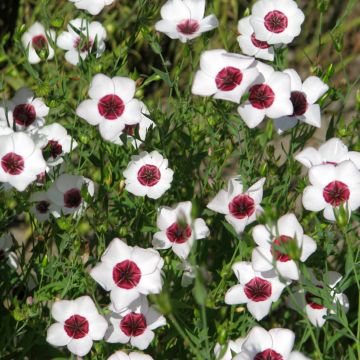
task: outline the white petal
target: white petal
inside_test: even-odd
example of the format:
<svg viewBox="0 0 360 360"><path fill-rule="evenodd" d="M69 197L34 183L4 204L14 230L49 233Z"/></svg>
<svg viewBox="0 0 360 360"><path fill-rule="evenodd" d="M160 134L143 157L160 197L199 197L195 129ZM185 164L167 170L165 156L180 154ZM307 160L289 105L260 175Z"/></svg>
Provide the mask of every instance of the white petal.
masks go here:
<svg viewBox="0 0 360 360"><path fill-rule="evenodd" d="M192 88L191 90L192 94L196 95L205 96L210 96L216 93L218 90L215 83L214 78L211 77L201 70L200 70L196 72L193 82Z"/></svg>
<svg viewBox="0 0 360 360"><path fill-rule="evenodd" d="M310 255L316 251L317 245L315 241L310 237L306 235L304 235L303 238L302 247L302 251L301 255L300 260L304 262Z"/></svg>
<svg viewBox="0 0 360 360"><path fill-rule="evenodd" d="M264 119L266 113L265 109L258 109L254 108L251 104L247 103L248 104L240 105L237 110L239 114L249 128L253 128L260 124Z"/></svg>
<svg viewBox="0 0 360 360"><path fill-rule="evenodd" d="M301 163L308 168L312 167L312 166L321 164L322 160L319 151L312 147L308 147L295 156L295 159Z"/></svg>
<svg viewBox="0 0 360 360"><path fill-rule="evenodd" d="M110 94L114 94L115 89L114 86L112 79L107 76L103 74L98 74L93 77L88 93L89 97L97 100L105 96Z"/></svg>
<svg viewBox="0 0 360 360"><path fill-rule="evenodd" d="M326 314L327 316L327 309L325 308L319 309L315 309L310 306L311 305L306 305L305 309L307 316L311 323L315 326L322 327L326 321L327 320L323 318Z"/></svg>
<svg viewBox="0 0 360 360"><path fill-rule="evenodd" d="M306 210L315 211L320 211L324 209L327 205L323 197L323 191L321 188L313 186L307 186L304 190L302 198L302 203L304 207Z"/></svg>
<svg viewBox="0 0 360 360"><path fill-rule="evenodd" d="M255 271L261 271L259 272L267 271L271 270L273 267L272 263L273 259L271 253L269 249L265 249L260 247L257 247L253 250L252 255L252 261L253 267Z"/></svg>
<svg viewBox="0 0 360 360"><path fill-rule="evenodd" d="M67 346L69 351L79 356L84 356L88 353L89 353L93 344L93 340L88 335L84 337L79 339L73 339L69 342Z"/></svg>
<svg viewBox="0 0 360 360"><path fill-rule="evenodd" d="M298 280L299 278L299 271L296 264L293 260L290 260L285 262L277 261L276 264L276 268L280 275L286 279L294 280Z"/></svg>
<svg viewBox="0 0 360 360"><path fill-rule="evenodd" d="M290 353L294 345L295 338L295 334L291 330L278 328L274 328L276 329L271 329L269 332L271 336L273 341L273 345L272 348L280 354L286 359Z"/></svg>
<svg viewBox="0 0 360 360"><path fill-rule="evenodd" d="M266 299L268 300L256 302L252 301L251 301L247 304L247 308L257 321L259 321L269 314L271 308L272 300L270 299Z"/></svg>
<svg viewBox="0 0 360 360"><path fill-rule="evenodd" d="M131 337L130 342L132 346L136 347L141 350L143 350L147 348L155 336L154 332L148 329L146 329L144 333L140 335L135 337Z"/></svg>
<svg viewBox="0 0 360 360"><path fill-rule="evenodd" d="M232 287L226 292L224 300L226 304L231 305L238 304L247 303L251 300L246 296L243 287L244 286L239 284Z"/></svg>
<svg viewBox="0 0 360 360"><path fill-rule="evenodd" d="M98 105L97 101L89 99L90 100L85 100L81 102L78 106L76 110L76 115L87 121L89 124L93 125L97 125L101 123L104 119L100 114L98 109Z"/></svg>
<svg viewBox="0 0 360 360"><path fill-rule="evenodd" d="M308 103L313 104L323 95L328 91L329 87L319 78L315 76L309 76L304 82L302 86L302 91L306 93L306 95Z"/></svg>
<svg viewBox="0 0 360 360"><path fill-rule="evenodd" d="M59 323L55 323L50 326L47 331L47 335L46 340L47 342L54 346L64 346L68 344L71 340L71 339L66 333L63 325Z"/></svg>
<svg viewBox="0 0 360 360"><path fill-rule="evenodd" d="M145 275L153 273L157 267L161 259L159 252L153 249L145 249L135 246L131 255L131 260L135 262L140 269L142 275Z"/></svg>

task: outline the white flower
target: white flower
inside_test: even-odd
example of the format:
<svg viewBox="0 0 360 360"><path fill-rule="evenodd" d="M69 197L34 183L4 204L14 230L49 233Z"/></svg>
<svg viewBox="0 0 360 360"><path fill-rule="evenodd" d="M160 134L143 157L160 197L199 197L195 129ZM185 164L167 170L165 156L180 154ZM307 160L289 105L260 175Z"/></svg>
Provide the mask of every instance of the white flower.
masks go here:
<svg viewBox="0 0 360 360"><path fill-rule="evenodd" d="M122 351L117 351L106 360L153 360L153 358L149 355L138 352L132 352L128 354Z"/></svg>
<svg viewBox="0 0 360 360"><path fill-rule="evenodd" d="M44 125L45 121L44 117L48 116L49 110L41 98L35 98L33 93L29 88L23 87L16 91L15 95L11 100L2 102L4 103L0 107L0 126L4 127L8 125L11 129L15 126L18 131L31 130Z"/></svg>
<svg viewBox="0 0 360 360"><path fill-rule="evenodd" d="M148 117L150 114L148 109L145 104L141 101L139 101L141 112L139 122L135 124L131 125L126 124L123 130L116 134L113 138L108 140L118 145L123 145L123 142L120 137L122 134L126 134L128 139L131 140L132 144L135 148L140 146L146 138L146 134L150 127L156 127L155 123ZM135 137L135 132L137 129L140 140ZM136 101L138 100L133 99Z"/></svg>
<svg viewBox="0 0 360 360"><path fill-rule="evenodd" d="M263 186L265 182L265 177L259 180L245 191L240 177L234 177L229 180L227 190L221 190L207 206L210 209L219 213L225 214L225 218L234 228L237 233L240 233L244 231L245 227L255 221L258 214L262 212L262 208L260 205L263 195Z"/></svg>
<svg viewBox="0 0 360 360"><path fill-rule="evenodd" d="M319 104L315 104L317 100L328 91L329 87L319 78L315 76L310 76L302 83L301 79L297 72L293 69L285 69L283 72L289 75L291 80L291 97L290 99L293 105L293 112L290 116L286 116L274 119L274 125L278 132L281 133L295 126L300 121L319 128L321 127L321 110Z"/></svg>
<svg viewBox="0 0 360 360"><path fill-rule="evenodd" d="M0 182L8 183L14 187L19 191L23 191L30 183L36 180L37 176L46 170L46 163L43 158L41 150L37 149L32 139L25 133L19 132L17 133L11 133L7 135L0 136Z"/></svg>
<svg viewBox="0 0 360 360"><path fill-rule="evenodd" d="M29 46L28 60L30 64L38 64L41 60L37 53L40 51L47 51L48 55L47 59L49 60L54 57L54 52L53 48L49 45L48 38L55 40L55 32L52 30L46 31L43 25L36 21L28 30L28 31L23 34L21 40L23 45L25 49Z"/></svg>
<svg viewBox="0 0 360 360"><path fill-rule="evenodd" d="M294 352L291 352L288 358L288 360L312 360L301 353L297 351L292 351Z"/></svg>
<svg viewBox="0 0 360 360"><path fill-rule="evenodd" d="M91 15L98 15L106 5L110 5L115 1L113 0L68 0L72 2L73 2L75 6L79 9L88 11Z"/></svg>
<svg viewBox="0 0 360 360"><path fill-rule="evenodd" d="M304 208L311 211L319 211L324 210L323 214L326 220L335 221L334 209L342 205L346 208L350 218L351 212L359 208L360 204L360 172L351 160L346 160L337 165L327 164L313 166L309 171L309 180L311 185L306 187L303 192L302 201Z"/></svg>
<svg viewBox="0 0 360 360"><path fill-rule="evenodd" d="M262 76L257 78L254 85L249 88L249 97L247 101L238 107L238 112L248 127L253 128L260 124L266 116L272 119L292 114L293 112L293 106L290 98L291 94L290 85L290 76L282 72L276 71L270 66L257 61L256 67L260 72Z"/></svg>
<svg viewBox="0 0 360 360"><path fill-rule="evenodd" d="M172 248L172 249L176 255L183 259L187 258L195 240L206 238L210 232L203 219L198 218L193 221L191 217L192 205L190 201L178 203L175 207L171 208L165 206L160 208L157 219L157 226L161 231L154 234L152 244L155 249L165 249Z"/></svg>
<svg viewBox="0 0 360 360"><path fill-rule="evenodd" d="M11 249L13 245L13 241L12 236L8 233L6 233L0 236L0 261L2 262L7 259L7 264L11 267L15 269L17 269L18 265L18 259L15 253L9 250Z"/></svg>
<svg viewBox="0 0 360 360"><path fill-rule="evenodd" d="M239 338L235 340L228 340L230 341L226 344L226 348L224 350L224 346L222 346L218 343L217 342L214 348L214 353L216 357L216 360L232 360L233 358L233 353L238 354L241 350L242 344L244 343L245 339L246 338ZM222 354L221 358L219 356Z"/></svg>
<svg viewBox="0 0 360 360"><path fill-rule="evenodd" d="M342 293L337 293L335 289L337 283L341 281L342 277L339 273L331 271L327 272L324 276L326 284L322 281L317 280L312 271L309 269L312 285L320 289L323 289L329 292L332 299L332 309L329 309L322 305L322 297L305 291L298 287L293 295L294 296L289 298L287 302L290 307L296 310L304 310L310 322L315 326L322 327L327 320L323 317L329 314L335 314L336 312L337 303L339 303L347 313L349 306L349 302L347 296Z"/></svg>
<svg viewBox="0 0 360 360"><path fill-rule="evenodd" d="M101 262L92 269L90 273L91 277L101 285L106 291L110 291L110 296L114 310L118 312L122 311L142 295L155 294L160 292L163 284L161 276L161 269L163 266L163 261L158 252L153 249L144 249L136 246L134 247L129 246L119 239L115 237L111 242L102 256Z"/></svg>
<svg viewBox="0 0 360 360"><path fill-rule="evenodd" d="M77 147L77 142L69 135L67 133L66 129L61 125L57 123L53 123L53 124L45 126L41 128L34 132L33 136L32 136L37 146L42 149L43 155L47 162L47 165L52 167L61 164L63 161L62 156L69 153Z"/></svg>
<svg viewBox="0 0 360 360"><path fill-rule="evenodd" d="M65 50L66 50L65 58L70 64L77 65L80 61L80 57L83 61L93 50L97 58L100 57L105 50L105 45L104 41L106 38L106 31L100 22L94 21L89 23L86 19L78 18L70 21L67 27L68 31L60 34L57 39L57 46Z"/></svg>
<svg viewBox="0 0 360 360"><path fill-rule="evenodd" d="M204 32L210 31L218 26L218 21L215 15L210 15L204 18L206 0L169 0L161 7L161 13L162 19L155 24L155 29L160 32L164 33L172 39L178 39L184 43L199 36Z"/></svg>
<svg viewBox="0 0 360 360"><path fill-rule="evenodd" d="M294 344L295 335L291 330L279 328L275 328L268 331L260 327L257 326L253 327L248 336L242 345L241 352L232 359L235 360L257 360L264 359L288 360Z"/></svg>
<svg viewBox="0 0 360 360"><path fill-rule="evenodd" d="M34 193L30 196L29 202L34 204L30 207L30 212L34 214L38 221L42 222L49 219L51 214L58 217L61 212L61 209L50 201L46 191L43 191Z"/></svg>
<svg viewBox="0 0 360 360"><path fill-rule="evenodd" d="M349 151L347 147L340 139L336 138L332 138L320 146L317 151L314 147L307 147L294 158L308 168L310 168L313 166L323 164L331 164L336 165L342 162L347 160L351 160L360 171L360 152L353 151Z"/></svg>
<svg viewBox="0 0 360 360"><path fill-rule="evenodd" d="M149 307L148 302L145 296L142 297L132 304L131 308L121 313L111 313L109 317L110 326L105 335L105 340L110 343L120 343L124 344L130 342L131 346L136 347L141 350L143 350L147 348L153 339L155 335L153 331L155 329L166 324L166 319L152 306Z"/></svg>
<svg viewBox="0 0 360 360"><path fill-rule="evenodd" d="M255 226L252 233L254 240L258 246L253 250L252 257L252 263L254 270L262 272L276 269L280 275L286 279L294 280L298 280L299 276L299 271L296 263L287 252L287 246L292 247L297 247L299 251L300 262L304 262L316 249L316 242L310 237L304 234L303 229L293 213L281 216L278 220L276 226L260 225Z"/></svg>
<svg viewBox="0 0 360 360"><path fill-rule="evenodd" d="M93 197L94 191L94 183L90 180L81 176L72 175L68 174L61 174L57 179L51 186L47 191L47 195L51 202L56 205L60 210L60 214L58 211L54 211L54 216L60 216L61 213L65 215L70 214L74 214L74 216L80 215L87 205L82 196L81 191L83 187L85 187L89 195Z"/></svg>
<svg viewBox="0 0 360 360"><path fill-rule="evenodd" d="M93 301L89 296L83 296L73 300L61 300L54 303L51 310L52 316L57 322L51 325L47 331L47 342L54 346L67 346L69 351L79 356L84 356L90 351L94 341L103 339L105 333L108 325L104 317L99 314Z"/></svg>
<svg viewBox="0 0 360 360"><path fill-rule="evenodd" d="M87 121L90 125L99 125L99 130L101 135L105 140L109 140L113 139L114 135L122 131L126 125L132 125L139 122L141 118L141 103L137 100L133 98L136 90L136 85L134 81L129 78L123 77L118 77L110 78L103 74L96 74L93 78L88 92L90 99L81 102L76 110L76 114Z"/></svg>
<svg viewBox="0 0 360 360"><path fill-rule="evenodd" d="M241 19L238 23L238 29L239 35L237 39L240 47L243 53L247 55L266 60L273 61L274 59L274 48L267 43L268 42L258 40L255 36L253 28L250 22L250 16Z"/></svg>
<svg viewBox="0 0 360 360"><path fill-rule="evenodd" d="M270 44L281 44L279 43L287 44L293 41L294 38L300 34L301 30L301 25L305 18L304 14L297 6L296 2L292 0L259 0L253 5L251 14L250 21L255 33L256 38L261 41L265 41Z"/></svg>
<svg viewBox="0 0 360 360"><path fill-rule="evenodd" d="M200 69L196 72L192 87L192 93L196 95L207 96L212 96L216 99L221 99L239 103L242 96L247 90L251 86L259 75L259 71L253 66L254 62L254 58L232 53L229 53L222 49L216 49L205 51L201 54L200 61Z"/></svg>
<svg viewBox="0 0 360 360"><path fill-rule="evenodd" d="M272 303L278 300L285 286L285 284L281 282L276 274L273 270L261 273L253 270L251 262L243 262L245 261L236 263L231 267L240 283L230 288L225 295L225 303L230 305L247 303L247 308L252 315L259 321L269 313Z"/></svg>
<svg viewBox="0 0 360 360"><path fill-rule="evenodd" d="M151 153L141 152L140 155L133 155L129 164L123 173L125 178L126 190L137 196L147 196L153 199L157 199L163 195L170 187L173 179L173 171L168 166L168 160L163 158L161 154L156 151L152 151Z"/></svg>

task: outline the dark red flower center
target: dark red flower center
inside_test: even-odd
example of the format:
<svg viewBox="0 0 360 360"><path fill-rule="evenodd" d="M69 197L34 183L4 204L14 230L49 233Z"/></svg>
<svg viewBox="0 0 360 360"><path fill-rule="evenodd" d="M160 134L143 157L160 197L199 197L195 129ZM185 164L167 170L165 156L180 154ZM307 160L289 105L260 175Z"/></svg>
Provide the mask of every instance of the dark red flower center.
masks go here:
<svg viewBox="0 0 360 360"><path fill-rule="evenodd" d="M138 181L139 181L142 185L151 187L155 185L160 181L161 175L160 170L156 166L148 164L146 164L139 169L137 176Z"/></svg>
<svg viewBox="0 0 360 360"><path fill-rule="evenodd" d="M127 289L131 289L135 287L139 282L141 278L141 271L137 265L132 260L126 260L116 264L113 269L112 275L115 283L119 288Z"/></svg>
<svg viewBox="0 0 360 360"><path fill-rule="evenodd" d="M76 208L81 204L82 200L82 198L80 190L77 188L74 188L70 189L64 193L64 203L65 207L70 208Z"/></svg>
<svg viewBox="0 0 360 360"><path fill-rule="evenodd" d="M73 47L80 50L80 52L87 52L92 49L93 44L93 40L90 38L88 39L84 37L83 38L79 37L77 37L74 42Z"/></svg>
<svg viewBox="0 0 360 360"><path fill-rule="evenodd" d="M61 155L62 153L62 146L58 141L54 140L49 140L46 147L43 149L43 153L44 153L49 156L47 157L52 157L54 159ZM45 156L46 159L47 156Z"/></svg>
<svg viewBox="0 0 360 360"><path fill-rule="evenodd" d="M286 254L284 249L280 249L289 241L290 241L294 240L290 237L285 235L280 235L280 237L279 237L273 241L273 244L271 250L272 255L275 256L276 260L282 262L286 262L291 260L291 257L290 257Z"/></svg>
<svg viewBox="0 0 360 360"><path fill-rule="evenodd" d="M218 89L224 91L230 91L232 90L241 83L243 76L242 71L237 68L229 66L228 66L219 71L220 72L216 75L215 82Z"/></svg>
<svg viewBox="0 0 360 360"><path fill-rule="evenodd" d="M319 296L317 296L309 292L306 292L305 297L307 304L310 305L311 308L319 310L324 308L325 307L316 302L314 302L314 299L321 300L321 297ZM321 289L323 288L323 286L319 285L316 286Z"/></svg>
<svg viewBox="0 0 360 360"><path fill-rule="evenodd" d="M124 103L120 97L114 94L110 94L101 98L98 103L98 108L100 115L104 117L108 120L114 120L121 116L123 114L125 107Z"/></svg>
<svg viewBox="0 0 360 360"><path fill-rule="evenodd" d="M274 350L270 349L267 349L255 355L254 360L283 360L283 356L278 353Z"/></svg>
<svg viewBox="0 0 360 360"><path fill-rule="evenodd" d="M249 217L254 213L255 209L255 203L253 199L249 196L247 195L239 195L232 199L232 200L228 205L229 210L232 215L238 219L242 219L246 217Z"/></svg>
<svg viewBox="0 0 360 360"><path fill-rule="evenodd" d="M44 200L40 201L36 204L36 209L39 213L44 214L48 212L50 205L50 203L48 201Z"/></svg>
<svg viewBox="0 0 360 360"><path fill-rule="evenodd" d="M288 19L286 15L280 11L276 10L269 12L264 18L264 24L267 30L274 33L280 33L284 31L287 28L288 24Z"/></svg>
<svg viewBox="0 0 360 360"><path fill-rule="evenodd" d="M38 35L32 38L32 45L35 50L41 50L47 47L47 40L45 36L43 35Z"/></svg>
<svg viewBox="0 0 360 360"><path fill-rule="evenodd" d="M191 19L187 19L182 21L177 25L177 31L185 35L191 35L195 33L199 30L200 26L199 22L195 20Z"/></svg>
<svg viewBox="0 0 360 360"><path fill-rule="evenodd" d="M184 243L191 237L192 231L189 225L187 224L181 225L183 224L174 223L169 227L167 228L166 233L167 236L170 242L175 243L181 244Z"/></svg>
<svg viewBox="0 0 360 360"><path fill-rule="evenodd" d="M147 327L147 323L144 314L132 312L128 314L121 320L120 325L120 329L128 336L138 336L142 334L143 334Z"/></svg>
<svg viewBox="0 0 360 360"><path fill-rule="evenodd" d="M80 315L73 315L65 321L64 326L65 331L69 337L76 339L79 339L84 337L88 334L89 330L89 324L86 318Z"/></svg>
<svg viewBox="0 0 360 360"><path fill-rule="evenodd" d="M299 116L303 115L306 111L308 107L306 96L303 92L297 91L293 91L292 93L291 91L291 95L290 99L293 105L294 110L292 116Z"/></svg>
<svg viewBox="0 0 360 360"><path fill-rule="evenodd" d="M254 46L261 49L266 49L270 47L270 46L266 41L262 41L258 40L255 36L255 34L254 32L251 36L251 40Z"/></svg>
<svg viewBox="0 0 360 360"><path fill-rule="evenodd" d="M34 106L31 104L18 104L20 105L16 105L13 111L13 117L15 121L15 123L19 125L28 127L29 126L35 121L36 117L36 112Z"/></svg>
<svg viewBox="0 0 360 360"><path fill-rule="evenodd" d="M247 297L253 301L258 302L267 300L271 295L272 293L272 286L270 282L264 279L257 277L255 277L247 283L244 287L244 291Z"/></svg>
<svg viewBox="0 0 360 360"><path fill-rule="evenodd" d="M275 94L271 88L271 87L265 84L258 84L252 86L249 91L249 100L252 106L258 109L262 109L269 108L273 103L275 98Z"/></svg>
<svg viewBox="0 0 360 360"><path fill-rule="evenodd" d="M133 125L125 125L125 127L123 131L129 136L132 136L132 138L135 134L135 129L139 127L139 124L135 124Z"/></svg>
<svg viewBox="0 0 360 360"><path fill-rule="evenodd" d="M333 181L326 186L323 191L323 196L326 202L330 204L334 207L338 206L342 204L348 200L350 196L350 191L347 185L344 183L340 181Z"/></svg>
<svg viewBox="0 0 360 360"><path fill-rule="evenodd" d="M1 162L2 169L7 173L11 175L18 175L22 173L24 169L24 161L23 157L13 152L11 152L2 157Z"/></svg>

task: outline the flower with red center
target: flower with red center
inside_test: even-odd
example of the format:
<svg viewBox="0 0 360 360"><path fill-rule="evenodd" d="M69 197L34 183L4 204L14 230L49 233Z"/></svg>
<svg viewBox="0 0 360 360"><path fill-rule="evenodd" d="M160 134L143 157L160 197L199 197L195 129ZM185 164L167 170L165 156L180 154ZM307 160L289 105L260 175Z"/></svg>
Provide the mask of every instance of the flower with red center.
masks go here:
<svg viewBox="0 0 360 360"><path fill-rule="evenodd" d="M8 183L19 191L23 191L31 182L35 181L37 177L41 172L45 171L46 165L42 155L41 150L37 149L32 139L26 133L20 132L10 134L0 136L0 182Z"/></svg>
<svg viewBox="0 0 360 360"><path fill-rule="evenodd" d="M56 205L51 202L47 195L46 191L42 191L40 192L36 192L31 194L29 201L32 205L30 208L30 212L36 217L38 221L42 222L47 220L49 219L51 214L55 215L59 213L61 211L60 210Z"/></svg>
<svg viewBox="0 0 360 360"><path fill-rule="evenodd" d="M122 351L117 351L106 360L155 360L149 355L137 352L132 352L128 354Z"/></svg>
<svg viewBox="0 0 360 360"><path fill-rule="evenodd" d="M98 311L92 299L88 296L83 296L73 300L64 300L56 301L53 305L51 311L52 316L57 322L51 325L47 331L47 342L54 346L67 346L68 350L76 355L83 357L90 351L94 341L103 339L108 326L107 322L103 316L99 315Z"/></svg>
<svg viewBox="0 0 360 360"><path fill-rule="evenodd" d="M324 210L323 214L326 220L336 221L334 210L343 205L350 219L352 211L357 210L360 206L360 172L351 160L346 160L336 165L328 163L314 166L309 169L309 180L311 185L306 187L303 193L302 202L305 209L312 211L319 211Z"/></svg>
<svg viewBox="0 0 360 360"><path fill-rule="evenodd" d="M232 53L228 53L222 49L204 51L201 55L200 62L200 69L196 72L192 87L192 92L194 95L207 96L212 96L217 99L221 99L239 103L242 96L259 75L259 71L253 66L254 58Z"/></svg>
<svg viewBox="0 0 360 360"><path fill-rule="evenodd" d="M189 201L177 203L173 208L164 206L159 209L157 220L157 227L161 230L154 234L152 245L157 249L165 249L172 248L175 254L185 260L188 256L195 240L199 240L207 237L210 232L203 219L199 218L193 220L191 215L192 209L192 203Z"/></svg>
<svg viewBox="0 0 360 360"><path fill-rule="evenodd" d="M274 0L259 0L253 5L250 17L250 22L254 30L256 38L261 41L265 41L270 44L288 44L292 42L294 38L300 34L301 30L301 26L305 18L304 14L298 7L295 1L291 0L284 0L280 1Z"/></svg>
<svg viewBox="0 0 360 360"><path fill-rule="evenodd" d="M296 126L299 121L317 127L321 127L321 122L320 105L315 103L328 91L329 87L319 78L315 76L309 76L303 83L297 72L293 69L287 69L282 71L290 76L291 97L290 97L293 107L293 112L292 114L274 119L274 124L277 131L281 133Z"/></svg>
<svg viewBox="0 0 360 360"><path fill-rule="evenodd" d="M339 304L346 313L349 308L349 302L346 295L335 290L337 285L341 281L342 277L339 273L331 271L328 272L323 275L323 281L319 281L315 276L314 272L310 268L309 271L310 279L306 279L304 286L301 288L296 288L292 296L288 298L287 303L288 306L298 312L305 311L306 314L309 320L314 326L321 327L325 324L326 320L325 316L331 314L335 314ZM327 309L324 305L325 301L323 300L331 298L332 307Z"/></svg>
<svg viewBox="0 0 360 360"><path fill-rule="evenodd" d="M41 149L49 167L53 167L62 163L63 161L62 156L69 153L77 147L77 142L68 134L66 129L61 125L57 123L53 123L53 124L45 126L35 131L33 135L34 140L37 146Z"/></svg>
<svg viewBox="0 0 360 360"><path fill-rule="evenodd" d="M288 252L291 250L291 254L298 252L299 261L304 262L316 249L316 242L311 238L303 233L303 229L294 214L289 213L280 217L275 225L271 227L267 225L258 225L254 227L252 236L258 246L252 251L252 265L255 271L264 272L274 270L278 272L283 278L290 280L299 280L299 271L295 260L293 260Z"/></svg>
<svg viewBox="0 0 360 360"><path fill-rule="evenodd" d="M241 19L238 23L238 29L239 35L237 39L240 47L243 53L247 55L266 60L273 61L274 59L274 48L265 41L261 41L257 39L255 35L254 30L250 22L250 16Z"/></svg>
<svg viewBox="0 0 360 360"><path fill-rule="evenodd" d="M96 74L93 78L88 92L90 99L82 101L77 108L76 114L87 121L90 125L98 125L101 136L106 140L113 141L122 133L126 125L132 125L140 122L142 117L141 108L142 110L141 102L133 98L135 93L136 82L127 77L118 77L110 78L102 74Z"/></svg>
<svg viewBox="0 0 360 360"><path fill-rule="evenodd" d="M258 214L262 212L262 208L260 204L262 200L263 192L263 186L265 182L265 177L259 180L245 191L240 177L235 177L230 179L226 190L221 190L207 206L209 209L225 215L225 219L232 225L237 233L242 233L246 226L250 224L256 220Z"/></svg>
<svg viewBox="0 0 360 360"><path fill-rule="evenodd" d="M257 60L256 67L262 76L256 79L256 83L249 88L249 99L238 107L238 112L248 127L253 128L259 125L264 120L265 116L272 119L293 114L294 109L290 97L291 97L290 86L290 77L288 74L274 70L271 66L265 64L258 61Z"/></svg>
<svg viewBox="0 0 360 360"><path fill-rule="evenodd" d="M150 153L142 152L138 155L132 156L132 159L123 173L125 178L126 190L137 196L147 196L153 199L157 199L160 197L170 188L173 177L173 171L168 168L168 160L163 158L157 151L153 151Z"/></svg>
<svg viewBox="0 0 360 360"><path fill-rule="evenodd" d="M140 298L142 294L146 295L160 293L162 286L161 269L163 265L163 261L158 252L153 249L146 249L128 246L121 240L116 238L112 240L102 256L101 262L92 269L90 273L91 277L101 285L106 291L110 291L110 297L114 311L119 312L124 310L132 303Z"/></svg>
<svg viewBox="0 0 360 360"><path fill-rule="evenodd" d="M215 15L210 15L204 18L205 8L205 0L181 0L175 1L169 0L161 7L161 14L162 20L156 22L155 27L156 30L164 33L172 39L178 39L184 43L197 37L203 33L212 30L218 26L218 21Z"/></svg>
<svg viewBox="0 0 360 360"><path fill-rule="evenodd" d="M239 282L239 284L230 288L225 295L225 303L230 305L239 304L247 304L247 308L249 311L258 321L268 315L272 303L278 300L285 286L279 279L274 271L270 271L262 273L254 271L250 262L243 262L236 262L232 267L232 268Z"/></svg>
<svg viewBox="0 0 360 360"><path fill-rule="evenodd" d="M166 319L151 306L150 307L145 296L141 296L137 301L130 305L128 309L119 313L113 312L109 317L110 326L105 336L105 340L110 343L120 343L124 344L129 342L133 346L143 350L147 348L155 335L153 331L155 329L166 324ZM114 306L109 306L112 311Z"/></svg>
<svg viewBox="0 0 360 360"><path fill-rule="evenodd" d="M83 211L84 211L87 205L82 196L81 193L83 187L85 188L90 196L94 196L94 185L92 181L88 179L81 176L72 175L66 174L61 174L58 178L50 187L47 192L48 199L56 206L58 210L54 210L54 216L59 216L62 214L66 215L68 214L72 214L75 216L79 215Z"/></svg>
<svg viewBox="0 0 360 360"><path fill-rule="evenodd" d="M2 105L0 105L0 126L8 126L11 128L15 127L18 130L22 131L33 130L44 125L45 121L44 117L48 116L49 109L45 104L41 98L35 98L33 92L29 89L24 87L17 90L13 98L7 101L4 101Z"/></svg>
<svg viewBox="0 0 360 360"><path fill-rule="evenodd" d="M68 0L72 2L73 2L77 9L85 10L88 12L92 15L97 15L102 11L104 7L109 5L113 3L115 1L113 0Z"/></svg>
<svg viewBox="0 0 360 360"><path fill-rule="evenodd" d="M241 348L241 352L232 359L235 360L289 360L291 357L291 351L294 345L295 335L291 330L280 328L275 328L268 331L260 327L256 326L251 329Z"/></svg>
<svg viewBox="0 0 360 360"><path fill-rule="evenodd" d="M14 269L17 269L19 265L18 262L18 258L16 254L12 251L11 250L14 244L13 243L13 239L10 233L6 233L0 236L0 264L4 263L6 261L7 264Z"/></svg>
<svg viewBox="0 0 360 360"><path fill-rule="evenodd" d="M123 130L113 135L113 137L108 140L118 145L123 145L122 136L120 135L126 134L128 140L130 140L132 144L135 148L139 148L145 140L147 133L149 129L155 127L155 123L149 118L150 113L145 104L141 100L139 103L141 110L141 115L138 123L134 124L126 124Z"/></svg>
<svg viewBox="0 0 360 360"><path fill-rule="evenodd" d="M55 39L55 32L52 30L45 30L44 26L38 22L36 22L22 35L21 40L23 45L25 49L29 46L28 59L29 63L34 64L38 63L42 60L44 60L39 57L38 53L45 50L45 53L48 53L47 60L53 59L54 55L54 51L47 40L48 38Z"/></svg>
<svg viewBox="0 0 360 360"><path fill-rule="evenodd" d="M336 165L342 162L347 160L351 160L360 171L360 152L353 151L349 151L347 146L338 138L332 138L324 143L317 149L312 147L308 147L303 150L295 156L295 159L308 168L310 168L313 166L323 164L329 164Z"/></svg>
<svg viewBox="0 0 360 360"><path fill-rule="evenodd" d="M85 60L92 51L97 58L101 56L105 50L106 31L102 24L96 21L90 22L84 19L78 18L70 21L67 27L68 31L60 34L57 39L57 46L65 50L66 50L65 57L66 61L73 65L78 65L81 60Z"/></svg>

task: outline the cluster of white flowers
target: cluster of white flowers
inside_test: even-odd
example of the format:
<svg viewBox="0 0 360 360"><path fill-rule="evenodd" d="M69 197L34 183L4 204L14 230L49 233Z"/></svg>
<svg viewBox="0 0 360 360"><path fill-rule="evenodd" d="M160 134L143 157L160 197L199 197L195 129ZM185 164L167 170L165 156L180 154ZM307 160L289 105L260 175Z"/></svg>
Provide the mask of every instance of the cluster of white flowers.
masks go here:
<svg viewBox="0 0 360 360"><path fill-rule="evenodd" d="M47 341L54 346L65 346L74 354L84 357L91 349L94 341L103 339L110 343L130 344L142 350L147 348L155 336L153 330L166 324L165 318L148 302L147 295L160 293L163 287L162 270L164 262L157 250L170 249L181 259L184 272L183 285L188 285L197 270L187 260L195 241L208 237L210 232L204 220L192 217L192 203L186 200L171 207L163 206L158 209L157 224L159 231L154 234L152 242L154 249L128 246L122 239L113 239L90 275L110 296L109 315L102 317L90 296L56 301L52 307L52 317L57 321L48 328ZM251 15L239 21L239 44L245 55L230 53L222 49L208 50L202 53L192 86L192 94L235 102L241 117L250 128L256 127L267 117L274 120L275 128L281 133L293 127L300 121L317 127L321 126L320 106L316 103L329 89L319 77L311 76L303 82L295 70L276 71L273 67L254 58L273 61L278 49L290 43L299 33L305 16L293 0L259 0L252 7ZM305 234L295 215L290 213L279 218L276 224L256 225L251 232L257 247L253 250L251 262L243 261L234 263L232 268L239 282L227 291L225 299L226 304L246 304L250 313L259 321L269 313L272 303L278 301L284 288L303 277L299 269L299 262L305 262L317 249L316 241ZM63 156L76 148L77 144L60 124L44 125L49 109L41 98L36 98L30 89L22 88L8 101L4 100L0 108L0 182L22 191L63 161ZM317 150L308 147L297 155L296 159L309 168L310 185L304 191L302 201L306 210L323 211L326 220L335 221L344 209L348 218L360 205L360 153L349 151L340 139L331 139ZM144 103L135 99L136 83L131 78L98 74L93 77L88 92L89 98L78 105L75 114L91 125L97 126L103 139L119 145L129 138L136 149L144 141L149 128L155 126ZM91 53L98 57L105 51L106 32L101 23L78 18L69 22L67 30L58 36L37 22L22 37L23 44L27 49L29 62L34 64L54 56L53 44L67 51L64 58L73 65L81 64ZM30 198L32 213L41 221L67 214L80 215L86 206L84 191L93 197L95 188L92 181L81 176L61 174L47 190L33 193ZM295 335L291 330L254 327L246 338L230 342L226 351L218 344L214 353L224 359L282 359L286 360L307 359L301 354L293 350ZM245 190L241 177L230 178L226 190L221 190L206 207L223 215L239 236L262 212L264 177ZM205 16L205 0L168 0L161 9L162 19L155 24L155 29L183 42L189 41L219 26L215 15ZM126 190L134 195L158 200L171 186L174 172L168 166L168 160L155 150L134 155L123 173ZM347 297L335 289L342 275L328 271L320 282L313 273L310 281L320 291L312 294L299 287L288 301L289 306L306 313L312 325L321 326L325 323L324 315L335 311L338 304L348 309ZM70 0L78 8L95 15L114 0ZM108 359L151 360L151 356L135 352L127 354L119 350ZM8 261L14 266L15 260L11 250L11 236L0 237L1 252L8 254ZM330 310L322 304L321 292L327 292L333 302Z"/></svg>

